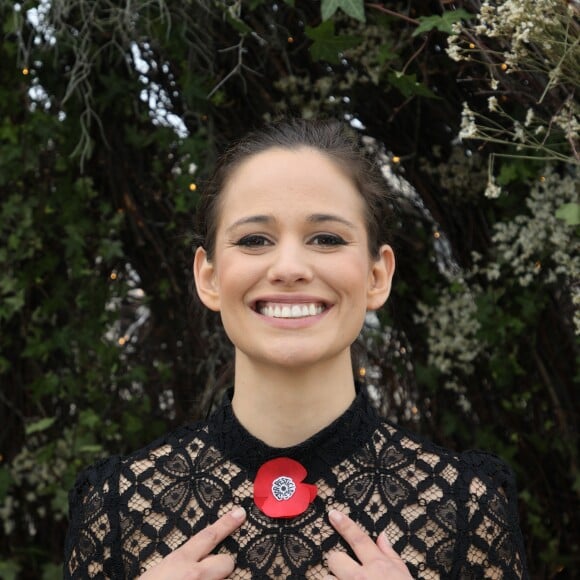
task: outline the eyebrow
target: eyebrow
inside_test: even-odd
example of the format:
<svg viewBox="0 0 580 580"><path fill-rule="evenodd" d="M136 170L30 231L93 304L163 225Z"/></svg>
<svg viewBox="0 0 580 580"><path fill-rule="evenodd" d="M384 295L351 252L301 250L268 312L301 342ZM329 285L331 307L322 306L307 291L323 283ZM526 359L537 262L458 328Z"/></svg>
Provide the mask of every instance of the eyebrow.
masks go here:
<svg viewBox="0 0 580 580"><path fill-rule="evenodd" d="M275 221L273 216L267 215L254 215L252 216L245 217L236 221L230 226L225 230L228 232L242 225L249 224L256 224L269 223Z"/></svg>
<svg viewBox="0 0 580 580"><path fill-rule="evenodd" d="M337 222L347 226L352 229L356 229L356 226L350 221L342 217L332 214L312 214L307 218L309 222L315 223L330 222Z"/></svg>
<svg viewBox="0 0 580 580"><path fill-rule="evenodd" d="M356 229L356 226L350 221L342 217L332 214L317 214L319 213L308 216L307 221L315 224L327 222L336 222L344 225L352 229ZM258 224L271 223L277 220L271 215L260 214L245 217L238 220L228 227L226 231L228 232L240 226L247 224Z"/></svg>

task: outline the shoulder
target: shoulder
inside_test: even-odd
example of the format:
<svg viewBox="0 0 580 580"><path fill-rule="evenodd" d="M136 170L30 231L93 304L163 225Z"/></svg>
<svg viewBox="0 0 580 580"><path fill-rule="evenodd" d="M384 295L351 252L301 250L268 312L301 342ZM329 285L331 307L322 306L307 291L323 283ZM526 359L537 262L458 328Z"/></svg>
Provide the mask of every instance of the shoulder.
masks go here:
<svg viewBox="0 0 580 580"><path fill-rule="evenodd" d="M125 577L123 559L127 554L122 552L121 537L140 522L147 512L151 510L158 495L158 484L163 480L175 479L186 480L191 476L192 465L201 456L208 438L206 424L196 423L175 430L159 438L143 448L124 456L115 456L101 460L86 468L80 473L69 495L69 525L65 547L65 578L82 578L95 577L118 578ZM149 531L154 528L154 523L142 521ZM160 501L171 502L173 496L161 496ZM138 516L136 520L132 519L136 512Z"/></svg>
<svg viewBox="0 0 580 580"><path fill-rule="evenodd" d="M487 486L491 488L504 488L506 492L510 491L514 485L514 476L510 467L499 457L491 453L478 450L471 450L460 452L438 445L428 438L424 436L385 420L383 420L381 426L386 438L390 444L406 456L422 463L430 466L437 472L446 472L447 478L468 484L474 481L478 481L480 486Z"/></svg>
<svg viewBox="0 0 580 580"><path fill-rule="evenodd" d="M102 459L83 469L79 474L71 493L71 501L76 496L86 496L93 490L102 490L106 493L118 490L118 482L123 472L128 469L141 471L146 470L148 465L154 463L156 459L171 455L175 452L187 448L191 449L191 443L197 439L205 440L207 433L206 423L202 422L198 422L182 426L158 438L142 448L125 455L117 455Z"/></svg>
<svg viewBox="0 0 580 580"><path fill-rule="evenodd" d="M383 429L388 433L386 447L393 456L404 458L400 465L412 466L418 482L417 487L428 492L425 497L434 497L439 501L452 501L465 525L474 529L494 522L495 525L516 530L518 526L517 505L517 493L514 476L511 469L502 459L491 453L477 450L458 452L437 445L425 437L383 421Z"/></svg>
<svg viewBox="0 0 580 580"><path fill-rule="evenodd" d="M519 525L515 479L512 470L502 459L491 453L477 450L458 452L437 445L428 439L408 430L385 421L381 424L385 434L386 447L396 457L402 457L400 472L415 477L418 496L430 506L445 505L454 514L456 529L458 533L457 549L467 569L476 570L475 577L484 577L486 566L495 566L496 570L510 571L503 577L516 578L526 577L523 541Z"/></svg>

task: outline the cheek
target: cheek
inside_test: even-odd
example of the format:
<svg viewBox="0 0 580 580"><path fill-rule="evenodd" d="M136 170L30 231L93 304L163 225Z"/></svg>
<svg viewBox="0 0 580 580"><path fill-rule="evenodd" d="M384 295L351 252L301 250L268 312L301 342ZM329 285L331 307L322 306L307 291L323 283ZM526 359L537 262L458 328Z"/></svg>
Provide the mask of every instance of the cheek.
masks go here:
<svg viewBox="0 0 580 580"><path fill-rule="evenodd" d="M256 265L250 261L245 261L238 256L232 256L222 255L219 268L216 277L222 301L226 302L230 299L239 300L241 296L247 289L257 279Z"/></svg>
<svg viewBox="0 0 580 580"><path fill-rule="evenodd" d="M355 277L359 281L366 280L371 269L371 264L368 253L366 252L366 248L362 249L350 256L348 260L343 260L343 271L348 273L350 276Z"/></svg>
<svg viewBox="0 0 580 580"><path fill-rule="evenodd" d="M357 298L362 298L366 297L368 282L369 284L369 268L363 256L347 263L339 263L327 270L327 280L335 287Z"/></svg>

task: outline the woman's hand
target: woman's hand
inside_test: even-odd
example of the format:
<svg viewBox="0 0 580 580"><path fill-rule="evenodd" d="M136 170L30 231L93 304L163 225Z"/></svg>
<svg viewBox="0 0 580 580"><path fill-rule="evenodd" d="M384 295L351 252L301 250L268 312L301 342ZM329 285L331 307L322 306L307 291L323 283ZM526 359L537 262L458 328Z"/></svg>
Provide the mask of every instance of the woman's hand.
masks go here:
<svg viewBox="0 0 580 580"><path fill-rule="evenodd" d="M221 580L226 578L234 571L235 563L232 557L225 554L209 555L216 546L242 524L246 517L245 509L238 507L223 516L211 525L203 529L181 546L166 557L158 564L139 577L139 580L194 580L198 579L211 580Z"/></svg>
<svg viewBox="0 0 580 580"><path fill-rule="evenodd" d="M330 522L339 534L345 539L356 555L360 563L354 560L345 553L338 551L329 552L327 556L327 565L333 575L327 575L325 580L335 579L342 580L352 579L361 580L371 580L375 579L388 580L408 580L412 578L404 562L392 548L384 533L380 534L375 544L360 527L346 515L336 510L332 510L329 514Z"/></svg>

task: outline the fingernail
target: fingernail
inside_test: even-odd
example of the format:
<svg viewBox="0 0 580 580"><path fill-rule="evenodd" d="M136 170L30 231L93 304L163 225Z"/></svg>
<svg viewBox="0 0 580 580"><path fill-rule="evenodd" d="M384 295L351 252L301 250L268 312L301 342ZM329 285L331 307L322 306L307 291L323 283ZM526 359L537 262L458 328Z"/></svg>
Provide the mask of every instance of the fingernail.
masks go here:
<svg viewBox="0 0 580 580"><path fill-rule="evenodd" d="M332 509L329 513L329 519L335 523L339 523L344 519L344 515L339 511L335 509Z"/></svg>
<svg viewBox="0 0 580 580"><path fill-rule="evenodd" d="M231 514L233 518L240 521L244 519L246 514L245 508L241 507L237 507L231 511Z"/></svg>

